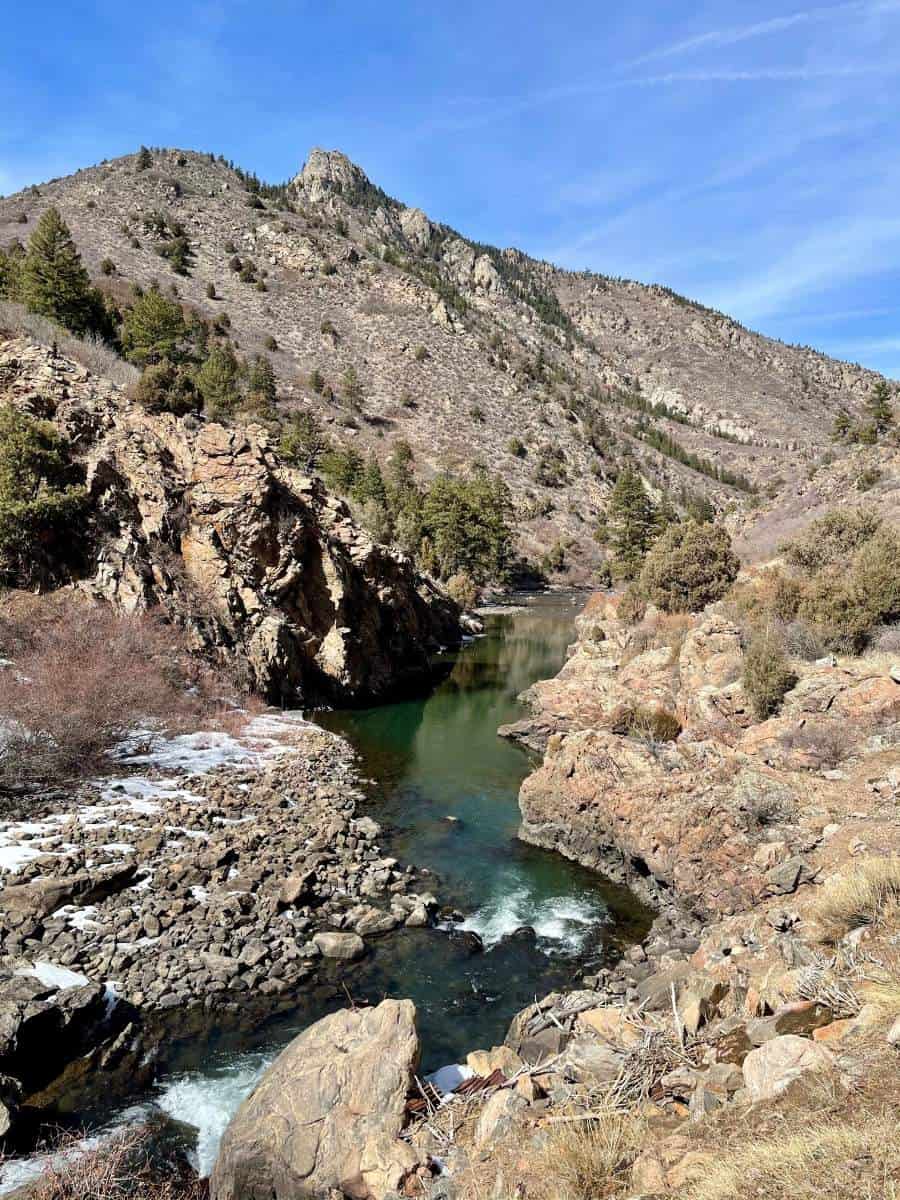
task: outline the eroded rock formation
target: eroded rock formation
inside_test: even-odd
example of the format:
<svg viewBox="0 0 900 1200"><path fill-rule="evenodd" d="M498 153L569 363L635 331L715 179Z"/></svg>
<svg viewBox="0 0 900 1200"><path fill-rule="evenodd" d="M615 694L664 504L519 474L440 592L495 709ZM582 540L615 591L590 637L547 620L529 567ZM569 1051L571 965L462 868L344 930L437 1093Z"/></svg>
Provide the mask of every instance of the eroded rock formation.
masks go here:
<svg viewBox="0 0 900 1200"><path fill-rule="evenodd" d="M166 414L151 414L129 400L121 390L53 352L20 339L0 343L0 397L53 422L66 434L84 471L95 515L93 560L83 587L127 610L159 606L191 629L199 646L242 665L255 688L269 700L296 704L381 698L424 683L429 676L429 655L440 646L459 642L457 608L403 556L377 544L355 525L345 504L328 494L319 481L281 464L263 427L235 429Z"/></svg>

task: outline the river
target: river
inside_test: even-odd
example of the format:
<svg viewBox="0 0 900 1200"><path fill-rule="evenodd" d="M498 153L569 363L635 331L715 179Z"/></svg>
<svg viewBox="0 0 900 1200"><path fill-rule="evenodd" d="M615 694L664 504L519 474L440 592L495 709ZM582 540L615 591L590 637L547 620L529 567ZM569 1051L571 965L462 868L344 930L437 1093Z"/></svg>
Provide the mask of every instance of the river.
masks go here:
<svg viewBox="0 0 900 1200"><path fill-rule="evenodd" d="M516 696L536 680L554 675L563 663L582 596L557 593L528 598L507 613L487 617L485 634L439 662L444 678L429 696L365 710L319 713L320 724L348 738L360 754L362 773L371 781L365 811L383 826L382 845L391 855L432 872L428 885L441 902L462 914L440 928L403 931L375 942L372 953L340 981L324 981L287 1012L170 1039L152 1092L139 1098L143 1110L160 1110L196 1130L199 1166L208 1171L224 1126L261 1071L287 1041L320 1016L352 999L376 1002L385 996L407 996L417 1005L425 1071L463 1059L468 1050L501 1042L513 1013L555 988L571 985L580 972L644 936L651 917L628 892L560 857L517 841L519 786L531 767L525 751L497 737L497 728L524 715ZM461 933L478 933L484 950Z"/></svg>

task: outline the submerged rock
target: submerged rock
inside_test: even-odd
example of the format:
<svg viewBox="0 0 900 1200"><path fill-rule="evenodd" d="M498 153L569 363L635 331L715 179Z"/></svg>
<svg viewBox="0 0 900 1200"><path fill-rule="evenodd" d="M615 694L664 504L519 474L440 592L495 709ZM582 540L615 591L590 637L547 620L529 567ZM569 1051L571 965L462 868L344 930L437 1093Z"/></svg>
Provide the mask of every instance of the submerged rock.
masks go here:
<svg viewBox="0 0 900 1200"><path fill-rule="evenodd" d="M335 1188L357 1200L379 1200L399 1188L419 1163L414 1149L397 1137L404 1126L406 1099L420 1057L415 1008L411 1001L386 1000L374 1009L342 1010L321 1020L299 1035L277 1058L228 1125L210 1181L210 1200L296 1200L300 1197L322 1195Z"/></svg>

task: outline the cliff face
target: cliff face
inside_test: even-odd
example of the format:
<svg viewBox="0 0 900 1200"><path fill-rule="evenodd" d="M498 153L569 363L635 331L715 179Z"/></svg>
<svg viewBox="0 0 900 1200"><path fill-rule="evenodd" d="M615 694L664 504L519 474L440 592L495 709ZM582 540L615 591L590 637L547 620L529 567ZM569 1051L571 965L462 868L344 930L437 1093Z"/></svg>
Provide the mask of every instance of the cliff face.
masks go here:
<svg viewBox="0 0 900 1200"><path fill-rule="evenodd" d="M693 913L708 918L744 911L769 896L792 890L810 868L805 856L821 843L829 812L849 808L890 747L900 713L900 688L885 662L877 658L792 664L799 675L778 716L754 725L741 685L741 631L720 605L692 617L667 618L652 611L638 627L618 620L615 599L598 597L578 620L579 639L559 676L530 690L535 717L505 732L546 747L543 763L521 788L522 837L598 869L613 867L636 877L650 875ZM651 713L667 713L678 740L661 741L653 735Z"/></svg>
<svg viewBox="0 0 900 1200"><path fill-rule="evenodd" d="M355 526L345 505L327 493L319 481L281 465L262 428L233 429L167 414L152 415L130 402L117 387L49 350L20 339L0 343L0 403L11 402L57 425L70 441L91 495L93 552L89 572L79 585L126 610L157 606L191 630L199 646L240 666L253 686L269 700L296 704L377 699L423 684L429 676L429 655L441 646L459 642L458 610L403 557L377 544Z"/></svg>

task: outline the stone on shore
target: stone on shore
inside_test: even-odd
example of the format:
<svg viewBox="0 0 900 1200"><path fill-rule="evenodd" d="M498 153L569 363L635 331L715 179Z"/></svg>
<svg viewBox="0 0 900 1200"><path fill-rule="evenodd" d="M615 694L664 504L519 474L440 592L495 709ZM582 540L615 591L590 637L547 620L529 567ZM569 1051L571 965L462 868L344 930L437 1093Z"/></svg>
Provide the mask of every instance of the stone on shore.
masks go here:
<svg viewBox="0 0 900 1200"><path fill-rule="evenodd" d="M347 960L357 959L365 954L365 944L362 938L358 934L339 932L323 931L316 934L312 939L324 958Z"/></svg>
<svg viewBox="0 0 900 1200"><path fill-rule="evenodd" d="M210 1181L210 1200L290 1200L327 1194L335 1188L356 1200L378 1200L399 1189L418 1164L418 1155L397 1137L404 1126L406 1098L419 1057L415 1007L410 1000L386 1000L373 1009L341 1010L322 1019L295 1038L270 1067L228 1125Z"/></svg>

